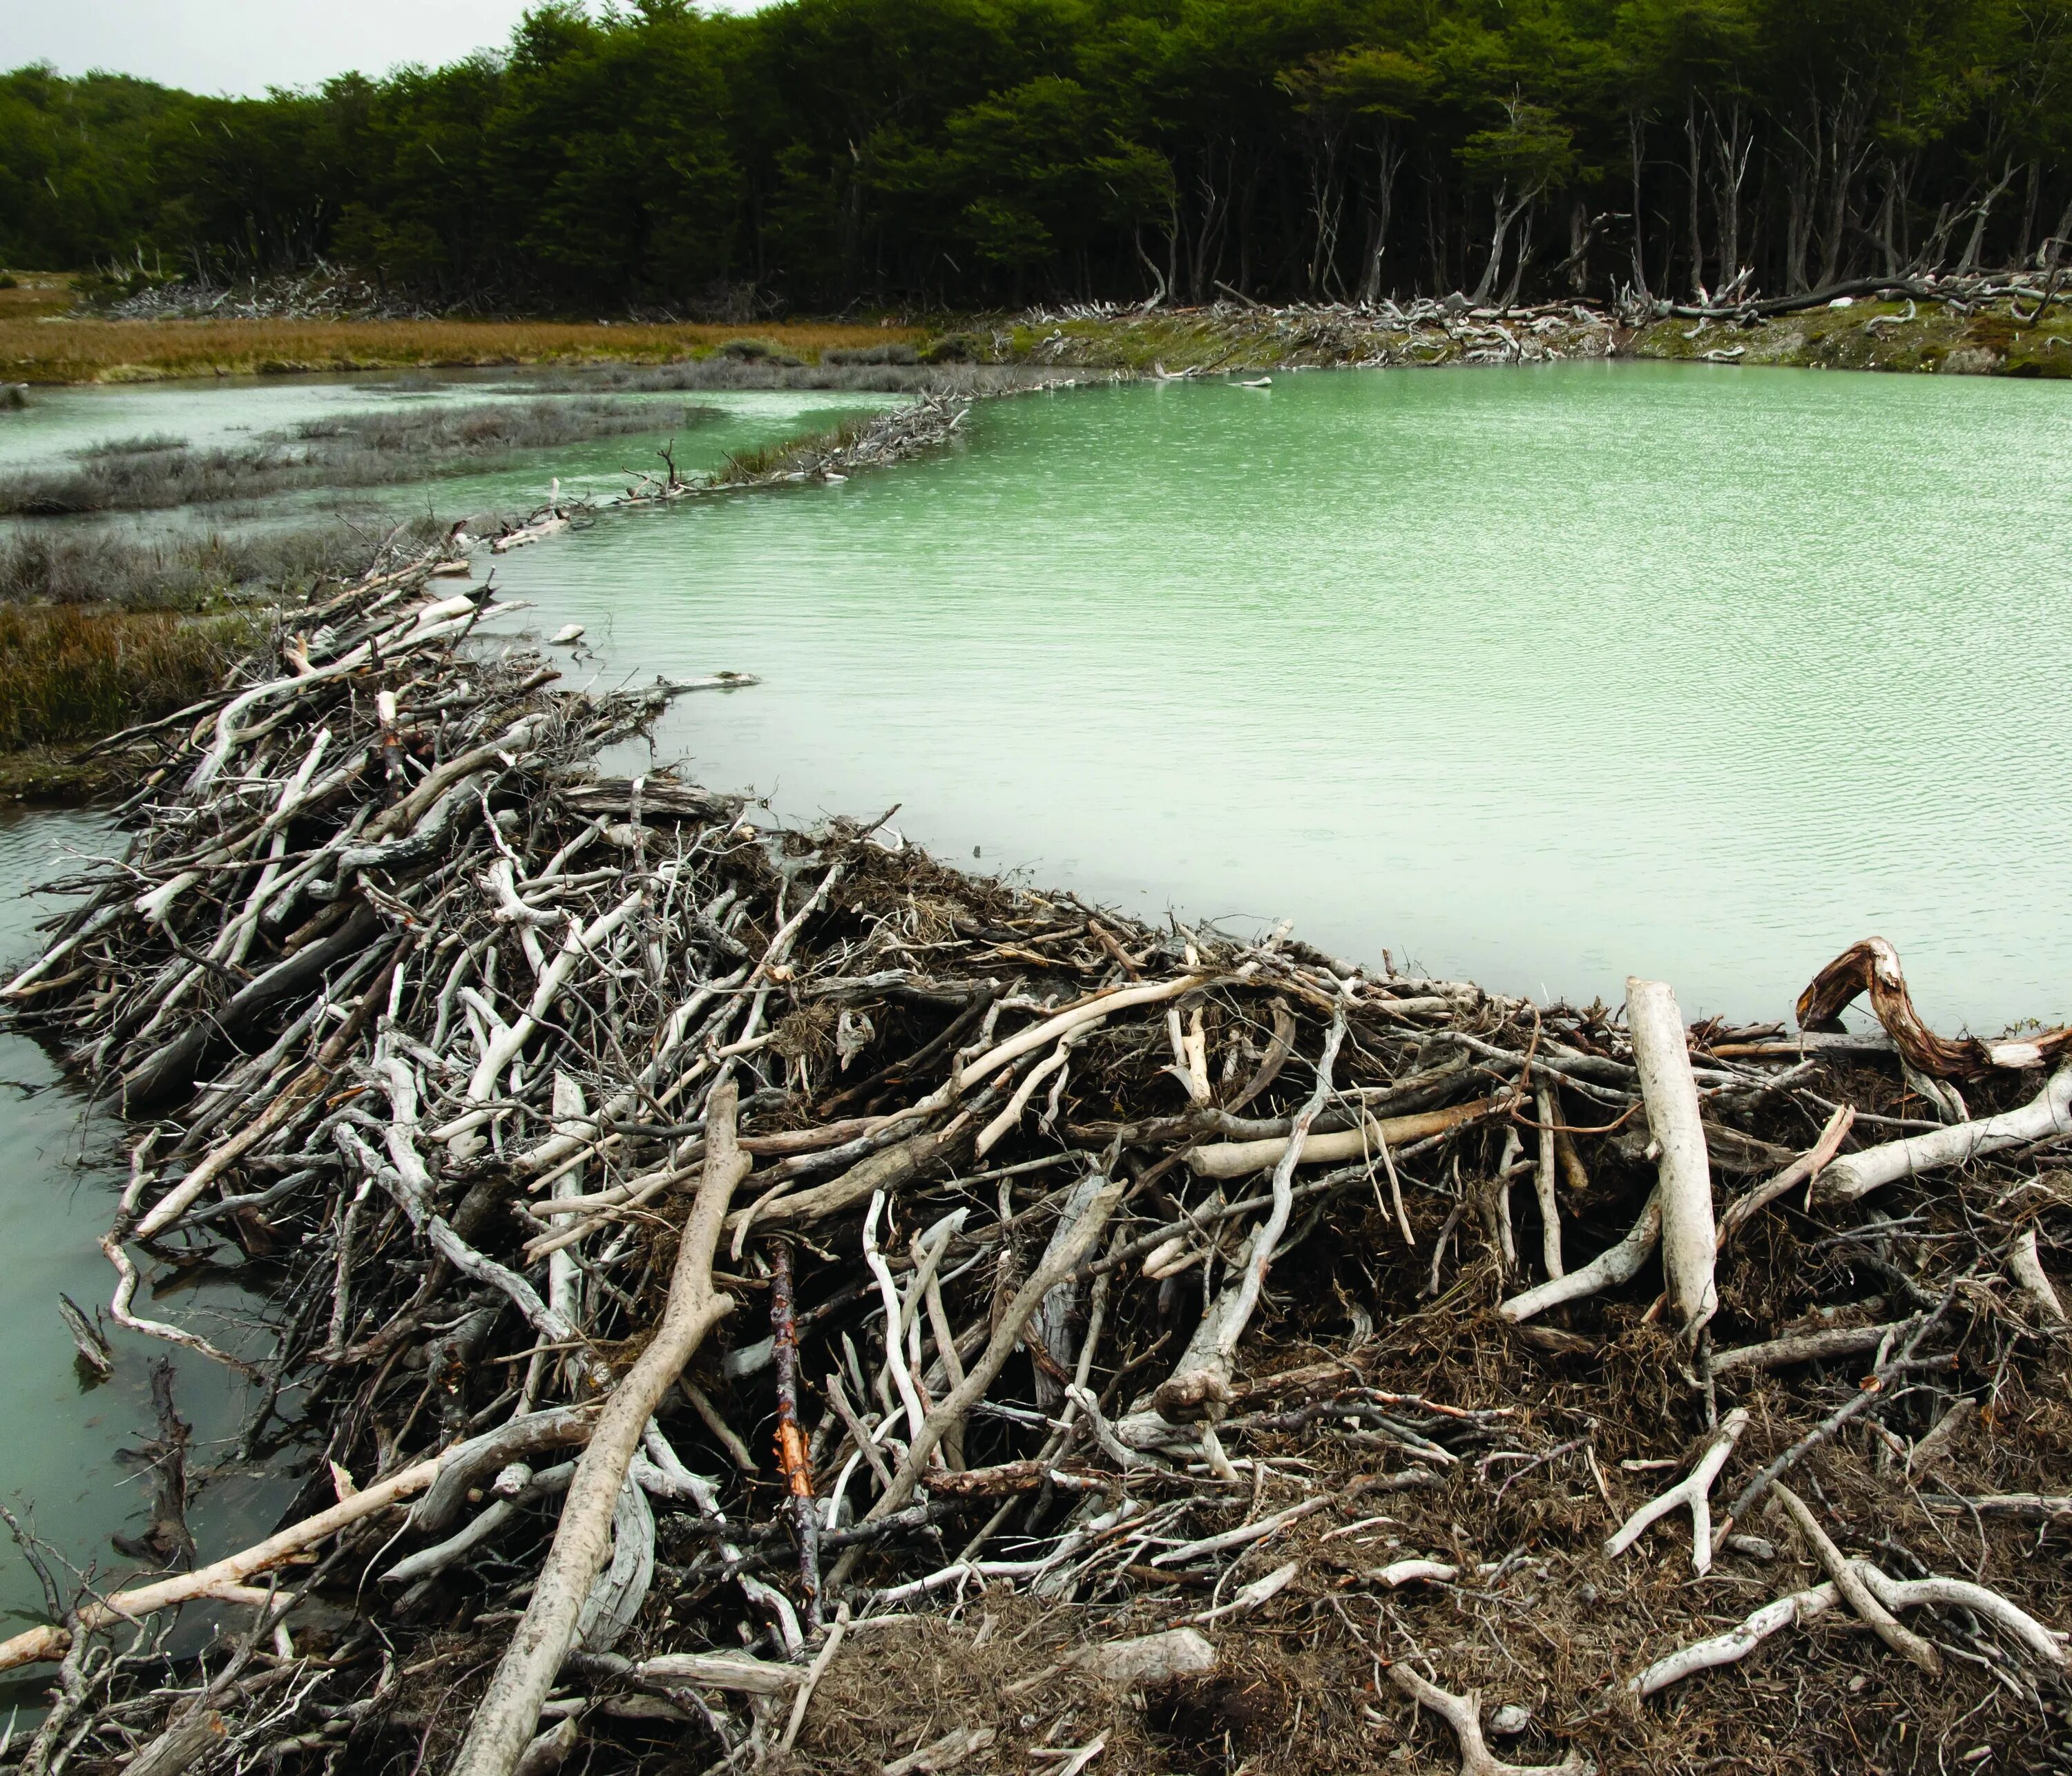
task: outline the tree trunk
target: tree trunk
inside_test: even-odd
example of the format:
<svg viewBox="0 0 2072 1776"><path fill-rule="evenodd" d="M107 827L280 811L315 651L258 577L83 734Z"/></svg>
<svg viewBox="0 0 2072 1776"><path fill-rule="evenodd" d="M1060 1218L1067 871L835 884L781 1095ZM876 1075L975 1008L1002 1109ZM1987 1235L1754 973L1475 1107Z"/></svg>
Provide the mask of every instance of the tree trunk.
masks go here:
<svg viewBox="0 0 2072 1776"><path fill-rule="evenodd" d="M1694 300L1702 306L1710 300L1704 281L1704 254L1700 212L1701 173L1700 146L1700 138L1694 95L1687 97L1686 133L1688 154L1689 282ZM1727 275L1724 266L1720 275Z"/></svg>
<svg viewBox="0 0 2072 1776"><path fill-rule="evenodd" d="M1646 267L1644 206L1642 191L1643 126L1638 112L1629 112L1628 124L1632 199L1633 253L1635 296L1643 302L1651 299Z"/></svg>
<svg viewBox="0 0 2072 1776"><path fill-rule="evenodd" d="M1527 208L1536 192L1514 204L1508 201L1508 183L1499 184L1494 199L1494 227L1489 257L1471 298L1477 306L1486 305L1494 294L1511 228L1519 215Z"/></svg>
<svg viewBox="0 0 2072 1776"><path fill-rule="evenodd" d="M1358 298L1362 305L1371 305L1380 299L1381 271L1392 214L1393 190L1403 156L1392 129L1384 127L1375 143L1376 174L1373 195L1369 206L1369 223Z"/></svg>

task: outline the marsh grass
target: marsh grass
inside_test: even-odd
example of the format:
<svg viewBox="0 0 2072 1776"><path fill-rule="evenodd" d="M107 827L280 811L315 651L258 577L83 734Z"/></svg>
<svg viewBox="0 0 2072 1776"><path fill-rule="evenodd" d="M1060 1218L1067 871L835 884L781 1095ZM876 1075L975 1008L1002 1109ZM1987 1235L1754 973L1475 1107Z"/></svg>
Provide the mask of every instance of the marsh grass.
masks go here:
<svg viewBox="0 0 2072 1776"><path fill-rule="evenodd" d="M84 741L180 708L212 689L233 660L252 644L257 619L245 614L199 618L159 612L84 609L75 606L0 606L0 751Z"/></svg>
<svg viewBox="0 0 2072 1776"><path fill-rule="evenodd" d="M0 482L0 514L22 516L68 516L99 512L153 510L263 496L301 489L374 487L472 469L510 453L642 432L686 429L719 418L713 409L593 401L539 400L467 407L428 407L342 414L306 421L238 446L195 449L179 438L162 435L106 441L78 451L69 467L30 471Z"/></svg>
<svg viewBox="0 0 2072 1776"><path fill-rule="evenodd" d="M397 530L371 531L339 523L259 532L179 532L149 536L71 527L19 528L0 539L0 605L45 604L194 611L242 592L308 585L320 577L343 578L364 571L383 542L405 553L421 549L443 532L441 523L427 516L409 520Z"/></svg>
<svg viewBox="0 0 2072 1776"><path fill-rule="evenodd" d="M656 363L705 356L742 335L740 327L717 325L603 325L556 322L232 319L148 322L36 319L27 303L0 306L0 380L73 382L159 380L182 376L612 362ZM857 347L920 339L920 330L827 323L772 323L763 327L763 336L781 352L811 364L830 347Z"/></svg>
<svg viewBox="0 0 2072 1776"><path fill-rule="evenodd" d="M867 430L868 421L849 421L824 433L780 441L727 454L728 470L717 479L722 483L746 482L818 461L830 452L853 443Z"/></svg>

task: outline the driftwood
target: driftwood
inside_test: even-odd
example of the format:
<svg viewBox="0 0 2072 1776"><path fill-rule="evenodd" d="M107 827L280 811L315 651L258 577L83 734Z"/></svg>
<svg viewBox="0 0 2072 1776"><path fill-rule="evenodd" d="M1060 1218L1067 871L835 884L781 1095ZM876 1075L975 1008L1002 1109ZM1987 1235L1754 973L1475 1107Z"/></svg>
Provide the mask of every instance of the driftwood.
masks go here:
<svg viewBox="0 0 2072 1776"><path fill-rule="evenodd" d="M69 1597L53 1579L44 1622L0 1643L0 1668L51 1663L59 1699L32 1769L109 1767L158 1742L216 1755L188 1720L205 1691L229 1766L631 1771L668 1736L698 1766L935 1769L960 1759L1124 1767L1141 1691L1215 1683L1295 1644L1325 1672L1272 1730L1274 1758L1371 1762L1367 1732L1374 1661L1449 1722L1468 1769L1499 1770L1474 1707L1408 1668L1470 1611L1506 1634L1526 1583L1547 1646L1588 1637L1642 1692L1747 1651L1844 1593L1791 1592L1731 1635L1682 1564L1635 1548L1649 1523L1688 1509L1700 1574L1776 1553L1731 1511L1708 1533L1716 1486L1745 1514L1774 1481L1850 1464L1845 1494L1924 1572L1955 1531L1987 1539L1999 1589L1844 1563L1849 1588L1887 1613L1966 1610L1963 1648L2049 1683L2066 1595L2025 1540L2072 1520L2072 1476L2021 1390L2053 1387L2071 1206L2049 1145L2072 1130L2072 1071L2036 1088L2007 1049L1963 1079L1979 1113L1923 1129L1919 1066L1899 1038L1785 1040L1782 1025L1685 1026L1666 984L1633 982L1627 1018L1334 960L1289 939L1162 925L948 870L876 823L792 829L669 772L603 775L599 753L642 732L680 685L599 696L561 690L536 654L479 638L494 594L441 595L430 564L317 598L210 700L103 748L135 775L126 855L93 867L0 1005L134 1120L131 1178L108 1236L116 1367L142 1336L224 1356L170 1304L136 1310L162 1267L263 1257L276 1308L255 1398L309 1402L286 1433L310 1476L286 1527L239 1553ZM1566 1665L1520 1636L1444 1657L1464 1685L1525 1667L1562 1769L1662 1761L1654 1721L1557 1706ZM884 1727L853 1700L913 1618L969 1639L980 1691ZM171 1611L202 1601L231 1605L256 1651L219 1696L225 1660L164 1634ZM291 1564L296 1587L344 1624L317 1655L273 1593ZM1930 1699L1998 1709L1999 1679L1952 1656ZM1111 1715L1067 1731L1068 1697L1107 1684ZM1034 1605L997 1647L999 1587ZM1651 1312L1661 1248L1671 1343ZM1611 1457L1649 1481L1619 1498ZM216 1480L187 1451L187 1492Z"/></svg>
<svg viewBox="0 0 2072 1776"><path fill-rule="evenodd" d="M1661 1248L1670 1301L1687 1338L1694 1339L1717 1310L1714 1274L1717 1244L1708 1159L1684 1026L1673 993L1666 983L1629 979L1626 1002L1636 1067L1655 1145L1659 1148L1657 1199L1661 1209Z"/></svg>

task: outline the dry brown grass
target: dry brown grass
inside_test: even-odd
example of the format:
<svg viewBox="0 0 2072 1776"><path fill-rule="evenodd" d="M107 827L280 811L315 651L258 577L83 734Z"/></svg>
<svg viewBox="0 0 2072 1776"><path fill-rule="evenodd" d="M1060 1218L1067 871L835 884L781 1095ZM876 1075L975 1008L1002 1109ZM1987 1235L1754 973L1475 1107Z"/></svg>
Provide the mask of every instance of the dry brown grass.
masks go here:
<svg viewBox="0 0 2072 1776"><path fill-rule="evenodd" d="M0 323L32 320L39 315L64 313L74 301L72 277L66 273L9 269L6 274L13 280L14 288L0 288Z"/></svg>
<svg viewBox="0 0 2072 1776"><path fill-rule="evenodd" d="M179 708L215 687L230 663L252 644L252 619L241 616L191 618L160 612L89 611L76 606L0 606L0 751L90 739Z"/></svg>
<svg viewBox="0 0 2072 1776"><path fill-rule="evenodd" d="M738 326L610 324L530 321L399 321L242 319L144 322L32 319L18 305L0 306L0 380L56 383L150 380L187 376L355 371L397 367L457 367L619 362L656 363L705 356L752 331ZM852 348L919 339L916 330L816 322L758 324L751 335L809 363L832 347Z"/></svg>

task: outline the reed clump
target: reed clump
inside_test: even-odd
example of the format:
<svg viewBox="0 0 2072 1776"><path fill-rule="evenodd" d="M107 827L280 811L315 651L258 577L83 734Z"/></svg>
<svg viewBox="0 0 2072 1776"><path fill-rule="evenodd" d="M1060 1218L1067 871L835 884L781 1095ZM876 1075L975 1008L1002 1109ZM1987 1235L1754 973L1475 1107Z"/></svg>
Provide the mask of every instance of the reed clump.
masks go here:
<svg viewBox="0 0 2072 1776"><path fill-rule="evenodd" d="M21 528L0 540L0 604L93 605L130 610L195 611L254 589L301 585L357 574L383 545L419 550L442 531L437 519L421 516L379 536L343 521L262 532L199 529L150 536L73 527Z"/></svg>
<svg viewBox="0 0 2072 1776"><path fill-rule="evenodd" d="M209 692L255 637L256 619L244 613L199 618L166 612L85 609L75 606L0 605L0 751L90 740L129 722L153 719L183 706Z"/></svg>
<svg viewBox="0 0 2072 1776"><path fill-rule="evenodd" d="M366 487L464 471L510 453L646 432L695 427L718 417L712 409L598 401L541 400L526 402L345 413L311 420L238 446L195 448L184 438L164 434L101 442L76 453L69 466L30 471L0 482L0 514L22 516L72 516L91 512L164 509L317 488Z"/></svg>

